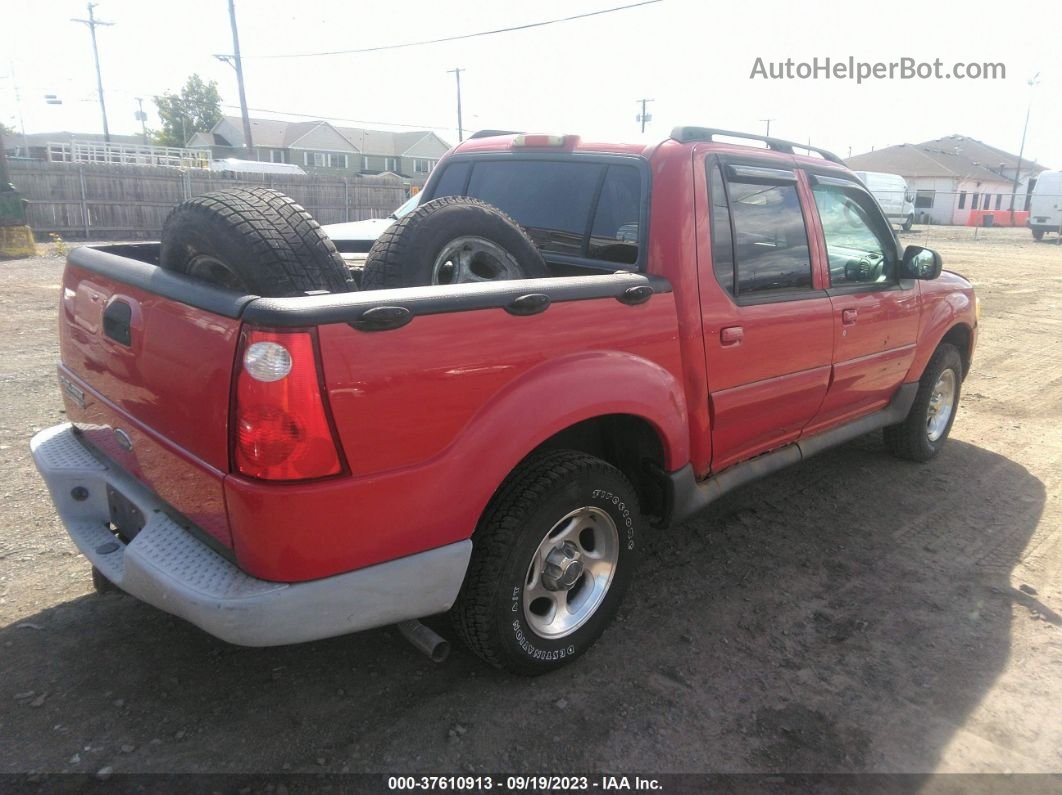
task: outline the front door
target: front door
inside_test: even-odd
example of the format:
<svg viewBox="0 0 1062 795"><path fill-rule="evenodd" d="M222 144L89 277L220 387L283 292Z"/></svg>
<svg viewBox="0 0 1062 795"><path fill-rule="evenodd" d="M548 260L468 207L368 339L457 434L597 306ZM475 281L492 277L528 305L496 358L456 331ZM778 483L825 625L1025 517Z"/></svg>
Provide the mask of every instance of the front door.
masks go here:
<svg viewBox="0 0 1062 795"><path fill-rule="evenodd" d="M898 279L899 250L892 230L869 194L855 182L835 176L811 176L811 184L829 263L829 296L833 307L834 361L833 378L820 412L804 433L809 434L884 407L898 388L913 361L919 324L920 294L916 281Z"/></svg>

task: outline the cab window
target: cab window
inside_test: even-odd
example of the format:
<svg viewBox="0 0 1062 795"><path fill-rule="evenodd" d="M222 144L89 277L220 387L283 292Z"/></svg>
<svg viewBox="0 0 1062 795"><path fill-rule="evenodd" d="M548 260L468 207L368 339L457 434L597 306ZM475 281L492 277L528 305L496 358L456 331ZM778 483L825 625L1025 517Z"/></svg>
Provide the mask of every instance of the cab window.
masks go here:
<svg viewBox="0 0 1062 795"><path fill-rule="evenodd" d="M887 283L894 280L896 265L895 245L882 235L880 215L869 196L854 185L850 188L831 184L814 184L813 193L823 229L829 264L831 286L836 287Z"/></svg>
<svg viewBox="0 0 1062 795"><path fill-rule="evenodd" d="M641 225L643 184L642 172L634 165L596 161L528 159L484 159L479 161L451 163L445 168L433 190L433 198L454 195L463 195L480 199L499 208L521 225L541 252L620 265L635 265L638 261L644 230Z"/></svg>
<svg viewBox="0 0 1062 795"><path fill-rule="evenodd" d="M739 303L797 299L807 297L813 287L811 261L807 233L793 172L771 168L711 165L709 173L710 211L713 265L718 281Z"/></svg>

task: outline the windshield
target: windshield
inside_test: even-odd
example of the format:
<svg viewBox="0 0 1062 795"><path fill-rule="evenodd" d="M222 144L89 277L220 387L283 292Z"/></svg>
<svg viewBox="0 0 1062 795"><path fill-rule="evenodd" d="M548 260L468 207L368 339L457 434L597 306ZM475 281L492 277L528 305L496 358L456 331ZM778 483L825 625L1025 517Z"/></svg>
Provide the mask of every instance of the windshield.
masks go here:
<svg viewBox="0 0 1062 795"><path fill-rule="evenodd" d="M421 194L419 192L415 194L393 211L391 215L396 219L400 219L412 212L418 205Z"/></svg>

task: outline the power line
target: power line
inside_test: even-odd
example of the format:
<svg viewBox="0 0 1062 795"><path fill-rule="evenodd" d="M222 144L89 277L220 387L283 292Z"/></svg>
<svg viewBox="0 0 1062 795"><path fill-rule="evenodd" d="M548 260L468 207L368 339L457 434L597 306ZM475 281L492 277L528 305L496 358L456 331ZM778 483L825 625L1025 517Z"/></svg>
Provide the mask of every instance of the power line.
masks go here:
<svg viewBox="0 0 1062 795"><path fill-rule="evenodd" d="M313 57L358 54L430 45L503 33L524 30L601 15L662 2L664 0L644 0L631 4L559 18L473 33L457 35L435 39L349 50L265 55L248 55L243 58L272 59Z"/></svg>

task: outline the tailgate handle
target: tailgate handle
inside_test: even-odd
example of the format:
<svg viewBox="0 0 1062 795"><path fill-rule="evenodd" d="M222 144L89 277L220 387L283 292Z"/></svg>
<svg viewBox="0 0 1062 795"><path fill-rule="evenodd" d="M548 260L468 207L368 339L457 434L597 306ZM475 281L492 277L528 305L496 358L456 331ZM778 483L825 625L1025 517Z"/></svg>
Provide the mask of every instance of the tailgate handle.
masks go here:
<svg viewBox="0 0 1062 795"><path fill-rule="evenodd" d="M132 309L130 305L124 301L117 300L110 303L103 314L103 331L106 336L119 343L131 347L131 327Z"/></svg>

